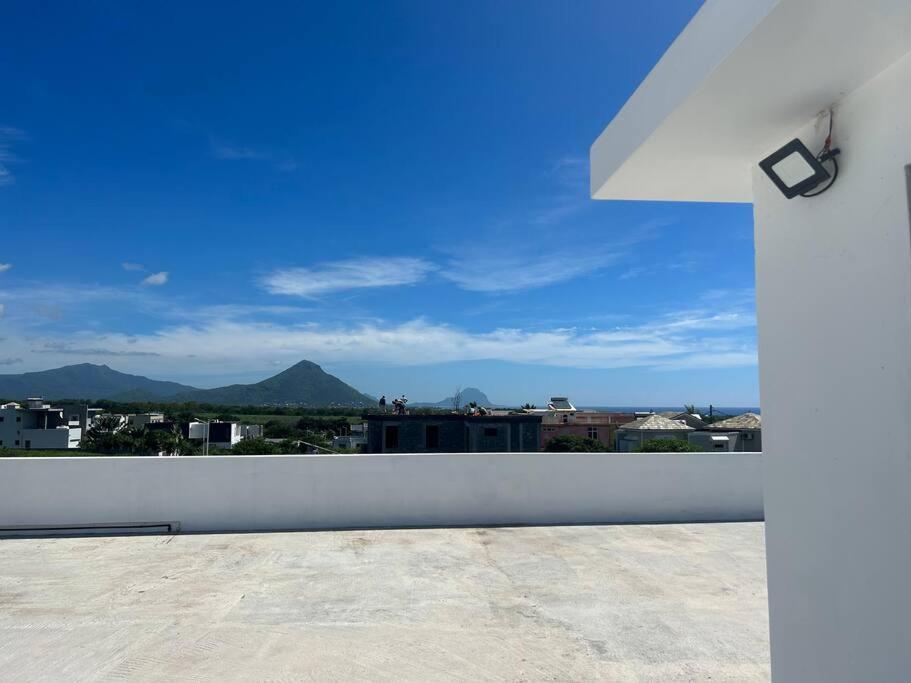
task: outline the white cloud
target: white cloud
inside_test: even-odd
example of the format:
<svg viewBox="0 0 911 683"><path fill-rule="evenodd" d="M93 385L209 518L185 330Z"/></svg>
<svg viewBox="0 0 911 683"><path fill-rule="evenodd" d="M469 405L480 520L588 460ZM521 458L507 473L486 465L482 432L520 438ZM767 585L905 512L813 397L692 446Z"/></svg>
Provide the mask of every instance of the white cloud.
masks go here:
<svg viewBox="0 0 911 683"><path fill-rule="evenodd" d="M13 267L11 263L0 263L0 274L9 270Z"/></svg>
<svg viewBox="0 0 911 683"><path fill-rule="evenodd" d="M212 153L215 158L225 160L261 160L269 157L263 152L246 146L242 146L220 143L212 143Z"/></svg>
<svg viewBox="0 0 911 683"><path fill-rule="evenodd" d="M123 270L132 272L135 271L142 271L146 269L142 264L130 262L123 262L121 265Z"/></svg>
<svg viewBox="0 0 911 683"><path fill-rule="evenodd" d="M0 125L0 186L9 185L13 184L15 179L7 165L21 160L12 152L12 147L14 143L26 139L26 134L22 130L9 126Z"/></svg>
<svg viewBox="0 0 911 683"><path fill-rule="evenodd" d="M257 161L270 163L278 170L284 172L291 172L297 169L299 165L295 159L288 154L261 148L220 142L210 141L211 152L214 158L229 161Z"/></svg>
<svg viewBox="0 0 911 683"><path fill-rule="evenodd" d="M476 253L452 259L441 275L466 290L484 292L505 292L525 290L562 282L600 270L615 262L620 257L619 253L586 253L583 249L563 252L552 252L541 254L520 254L506 252L493 256Z"/></svg>
<svg viewBox="0 0 911 683"><path fill-rule="evenodd" d="M145 285L158 286L166 284L168 282L169 274L167 271L163 271L150 275L142 280L141 284Z"/></svg>
<svg viewBox="0 0 911 683"><path fill-rule="evenodd" d="M269 293L306 297L313 297L341 291L407 285L422 281L428 274L437 268L432 263L418 258L394 257L390 258L374 257L324 263L310 268L297 268L279 269L262 278L261 284Z"/></svg>
<svg viewBox="0 0 911 683"><path fill-rule="evenodd" d="M5 313L5 304L0 303L0 318L4 317Z"/></svg>
<svg viewBox="0 0 911 683"><path fill-rule="evenodd" d="M601 369L639 367L663 370L751 366L756 364L751 317L736 310L701 316L692 312L661 318L642 325L607 329L556 328L544 330L502 328L485 331L469 331L420 319L398 324L376 322L357 324L288 324L205 318L193 324L171 326L149 334L131 335L90 332L72 333L65 337L41 336L26 340L22 334L8 353L40 353L43 361L59 354L61 362L72 362L75 356L100 357L108 355L137 372L147 367L147 358L154 355L156 372L178 375L248 371L251 365L290 364L304 358L323 363L366 362L405 366L445 362L491 360L533 365Z"/></svg>
<svg viewBox="0 0 911 683"><path fill-rule="evenodd" d="M467 243L458 248L448 247L450 258L441 271L441 276L455 283L462 289L489 293L522 291L559 283L597 272L627 259L636 245L655 238L668 221L654 220L635 226L614 238L608 244L579 237L570 230L545 235L539 234L532 240L526 239L529 233L522 235L511 234L499 242L489 237L482 244L477 241ZM529 242L537 246L517 246ZM569 243L572 247L560 247Z"/></svg>

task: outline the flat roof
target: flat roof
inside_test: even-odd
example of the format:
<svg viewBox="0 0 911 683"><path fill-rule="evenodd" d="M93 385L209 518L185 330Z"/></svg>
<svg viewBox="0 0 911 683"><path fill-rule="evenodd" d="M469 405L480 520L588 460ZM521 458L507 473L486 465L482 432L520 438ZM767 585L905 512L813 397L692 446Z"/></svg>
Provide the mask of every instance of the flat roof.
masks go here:
<svg viewBox="0 0 911 683"><path fill-rule="evenodd" d="M618 680L765 680L770 676L763 527L761 523L718 524L445 529L0 540L0 669L9 680L63 679L354 680Z"/></svg>
<svg viewBox="0 0 911 683"><path fill-rule="evenodd" d="M794 137L792 133L911 50L911 3L906 0L707 0L591 148L591 196L597 199L751 202L751 166ZM818 140L804 140L809 146L821 145L826 129L820 126Z"/></svg>
<svg viewBox="0 0 911 683"><path fill-rule="evenodd" d="M527 413L488 415L437 414L417 414L397 415L393 413L386 414L370 414L366 416L366 421L464 421L493 422L514 421L541 422L541 416Z"/></svg>

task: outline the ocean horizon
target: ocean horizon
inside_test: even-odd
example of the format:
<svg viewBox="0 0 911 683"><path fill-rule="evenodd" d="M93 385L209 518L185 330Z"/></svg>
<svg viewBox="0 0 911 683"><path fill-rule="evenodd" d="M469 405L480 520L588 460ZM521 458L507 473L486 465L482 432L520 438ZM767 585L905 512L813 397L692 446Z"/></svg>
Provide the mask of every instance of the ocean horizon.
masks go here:
<svg viewBox="0 0 911 683"><path fill-rule="evenodd" d="M576 406L581 410L593 410L607 412L622 412L626 413L643 412L648 412L683 411L683 406ZM743 407L713 406L714 413L734 416L749 412L760 414L761 412L759 407ZM709 414L709 406L703 407L697 406L697 412L700 414Z"/></svg>

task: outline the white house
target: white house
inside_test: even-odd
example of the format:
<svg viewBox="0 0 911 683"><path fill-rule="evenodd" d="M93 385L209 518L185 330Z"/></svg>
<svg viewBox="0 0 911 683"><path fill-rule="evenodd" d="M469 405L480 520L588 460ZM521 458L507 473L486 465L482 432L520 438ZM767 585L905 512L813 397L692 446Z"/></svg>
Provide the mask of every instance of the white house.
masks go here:
<svg viewBox="0 0 911 683"><path fill-rule="evenodd" d="M204 441L208 437L209 445L220 448L229 449L244 439L261 438L263 434L263 425L244 424L236 422L226 422L218 421L206 422L194 421L187 424L185 437Z"/></svg>
<svg viewBox="0 0 911 683"><path fill-rule="evenodd" d="M65 416L63 408L55 408L40 398L28 398L24 406L18 403L8 403L0 405L0 447L16 449L74 449L79 447L82 432L79 426L78 416L71 420Z"/></svg>
<svg viewBox="0 0 911 683"><path fill-rule="evenodd" d="M780 681L907 681L911 667L909 566L911 562L911 495L911 231L908 200L911 157L911 2L902 0L708 0L591 147L591 192L596 199L754 203L759 366L764 438L764 494L773 679ZM817 196L787 198L758 164L796 138L813 153L839 148L837 178L834 163L824 154L829 179L805 193ZM844 403L877 411L877 429L849 433L843 428ZM791 155L767 164L791 186L803 179L816 165ZM814 424L814 439L804 439L807 424Z"/></svg>

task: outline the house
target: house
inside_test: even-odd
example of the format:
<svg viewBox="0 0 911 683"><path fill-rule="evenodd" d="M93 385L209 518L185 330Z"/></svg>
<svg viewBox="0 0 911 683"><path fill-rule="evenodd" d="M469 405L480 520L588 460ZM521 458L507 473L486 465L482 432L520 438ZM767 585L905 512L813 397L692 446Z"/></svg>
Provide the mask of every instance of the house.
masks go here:
<svg viewBox="0 0 911 683"><path fill-rule="evenodd" d="M725 432L731 437L733 446L730 450L741 452L762 452L761 415L754 413L748 412L737 416L725 419L708 425L707 429L714 434Z"/></svg>
<svg viewBox="0 0 911 683"><path fill-rule="evenodd" d="M13 402L0 405L0 447L18 449L75 449L79 447L82 435L78 419L71 419L65 415L62 408L52 406L41 398L28 398L24 405Z"/></svg>
<svg viewBox="0 0 911 683"><path fill-rule="evenodd" d="M193 421L179 425L184 438L201 441L208 441L210 447L229 449L244 439L253 438L262 438L263 432L263 426L236 422L216 421L209 422Z"/></svg>
<svg viewBox="0 0 911 683"><path fill-rule="evenodd" d="M524 409L527 414L541 415L542 421L541 448L545 449L548 442L558 436L576 436L595 439L603 444L606 450L613 450L617 427L634 419L633 414L582 410L578 409L566 397L552 397L546 409Z"/></svg>
<svg viewBox="0 0 911 683"><path fill-rule="evenodd" d="M694 430L682 420L673 420L657 414L651 414L620 426L616 432L616 451L621 452L633 452L637 450L648 441L659 439L676 439L687 441L688 434Z"/></svg>
<svg viewBox="0 0 911 683"><path fill-rule="evenodd" d="M541 416L524 413L478 416L454 414L428 415L368 415L367 420L367 453L439 453L496 452L534 452L540 450L541 434Z"/></svg>
<svg viewBox="0 0 911 683"><path fill-rule="evenodd" d="M657 413L658 414L669 419L677 421L682 421L689 426L695 429L703 429L707 424L700 415L683 411L666 411Z"/></svg>
<svg viewBox="0 0 911 683"><path fill-rule="evenodd" d="M91 408L87 403L72 401L57 402L57 407L64 409L64 415L69 422L78 422L83 435L92 427L95 417L104 413L103 408Z"/></svg>
<svg viewBox="0 0 911 683"><path fill-rule="evenodd" d="M143 413L126 416L127 422L127 427L130 429L141 429L147 425L153 423L160 423L164 422L164 415L161 413Z"/></svg>
<svg viewBox="0 0 911 683"><path fill-rule="evenodd" d="M351 424L349 434L345 435L340 435L332 437L332 444L333 448L342 448L352 450L364 449L367 445L367 423L362 423L358 424Z"/></svg>

